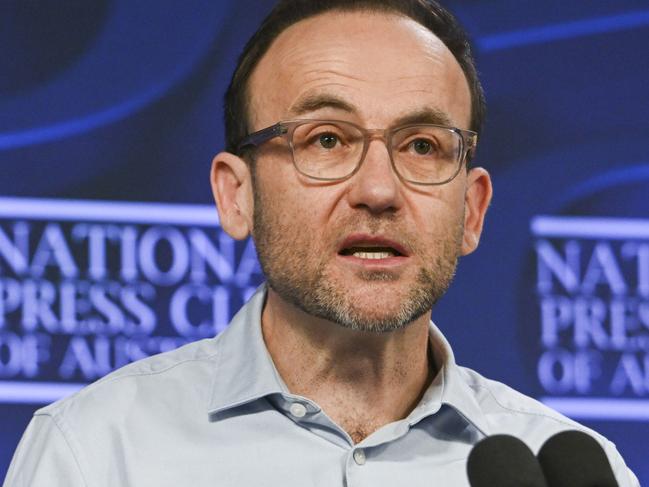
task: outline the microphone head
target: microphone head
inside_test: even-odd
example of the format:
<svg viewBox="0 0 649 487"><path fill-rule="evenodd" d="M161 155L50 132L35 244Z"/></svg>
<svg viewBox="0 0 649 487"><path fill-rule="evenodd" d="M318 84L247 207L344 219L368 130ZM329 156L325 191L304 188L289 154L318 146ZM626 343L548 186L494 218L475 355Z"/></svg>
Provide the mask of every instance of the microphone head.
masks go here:
<svg viewBox="0 0 649 487"><path fill-rule="evenodd" d="M548 487L540 465L537 459L527 445L517 438L507 435L494 435L486 438L475 445L469 455L467 465L467 471L471 487Z"/></svg>
<svg viewBox="0 0 649 487"><path fill-rule="evenodd" d="M548 483L554 487L619 487L605 452L597 441L587 434L580 431L571 430L556 434L546 441L539 452L538 458Z"/></svg>

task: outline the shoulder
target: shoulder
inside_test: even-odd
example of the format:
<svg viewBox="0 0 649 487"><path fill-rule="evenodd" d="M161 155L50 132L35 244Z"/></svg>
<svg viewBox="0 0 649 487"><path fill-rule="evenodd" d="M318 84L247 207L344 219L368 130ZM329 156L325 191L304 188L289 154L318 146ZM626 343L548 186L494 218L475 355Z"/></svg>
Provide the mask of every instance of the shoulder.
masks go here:
<svg viewBox="0 0 649 487"><path fill-rule="evenodd" d="M204 425L213 381L217 374L218 338L191 343L175 350L149 357L121 368L74 394L37 411L22 439L14 457L10 474L17 483L23 474L29 485L120 485L121 473L137 467L137 459L144 455L153 459L170 437L178 441L186 431L199 431Z"/></svg>
<svg viewBox="0 0 649 487"><path fill-rule="evenodd" d="M538 400L522 393L503 383L486 378L474 370L464 367L459 367L459 372L464 379L466 385L471 389L473 397L489 425L489 434L509 434L523 439L533 451L538 451L546 440L557 433L568 430L579 430L591 436L612 456L619 456L613 443L597 432L587 427L547 406Z"/></svg>
<svg viewBox="0 0 649 487"><path fill-rule="evenodd" d="M562 431L571 430L582 431L595 439L605 452L620 486L639 486L637 478L626 466L614 443L595 431L569 418L538 401L500 382L488 379L473 370L459 366L460 373L471 390L490 427L489 434L508 434L523 439L533 451L537 452L549 438Z"/></svg>
<svg viewBox="0 0 649 487"><path fill-rule="evenodd" d="M470 390L489 427L489 434L508 434L522 439L536 454L550 437L565 430L576 430L584 432L594 438L604 450L620 486L639 486L635 476L626 466L614 443L595 431L569 418L538 401L500 382L488 379L471 369L458 366L459 373Z"/></svg>
<svg viewBox="0 0 649 487"><path fill-rule="evenodd" d="M48 415L55 419L73 415L77 418L83 418L85 412L113 414L122 409L132 410L133 407L148 407L154 404L163 404L167 401L183 396L205 405L210 391L211 383L215 374L215 363L218 353L218 337L190 343L174 350L149 357L127 365L109 374L72 395L36 411L35 416Z"/></svg>
<svg viewBox="0 0 649 487"><path fill-rule="evenodd" d="M474 370L464 367L459 367L459 372L472 392L481 410L486 416L491 427L497 432L507 433L504 429L524 429L529 432L537 430L553 433L568 429L578 429L588 433L600 440L605 440L602 436L595 432L545 405L540 401L522 393L503 383L486 378Z"/></svg>

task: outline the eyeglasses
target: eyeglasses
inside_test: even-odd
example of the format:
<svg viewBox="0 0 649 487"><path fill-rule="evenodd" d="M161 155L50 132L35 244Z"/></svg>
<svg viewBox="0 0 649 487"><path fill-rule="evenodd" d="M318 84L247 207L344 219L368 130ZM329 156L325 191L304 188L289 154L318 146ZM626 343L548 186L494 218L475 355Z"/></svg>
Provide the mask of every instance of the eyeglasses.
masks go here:
<svg viewBox="0 0 649 487"><path fill-rule="evenodd" d="M388 150L393 169L402 180L418 185L439 185L447 183L456 177L465 163L469 160L477 145L477 133L467 130L431 124L416 124L387 129L366 129L349 122L332 120L292 120L281 121L274 125L248 135L238 144L237 153L241 154L252 147L257 147L276 137L284 137L290 147L295 168L304 176L323 181L339 181L352 176L359 168L367 152L371 139L378 138L383 140Z"/></svg>

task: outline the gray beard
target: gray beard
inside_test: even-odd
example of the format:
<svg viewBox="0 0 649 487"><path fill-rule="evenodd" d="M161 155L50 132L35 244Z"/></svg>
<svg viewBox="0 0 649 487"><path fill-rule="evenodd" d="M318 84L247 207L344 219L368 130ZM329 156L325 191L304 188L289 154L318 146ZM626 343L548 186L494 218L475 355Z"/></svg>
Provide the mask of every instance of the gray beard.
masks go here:
<svg viewBox="0 0 649 487"><path fill-rule="evenodd" d="M436 302L446 291L452 279L455 265L454 263L447 282L441 282L425 269L420 269L417 278L417 285L410 290L408 295L396 312L379 316L370 316L363 310L356 307L354 303L342 296L340 290L326 282L314 283L312 288L297 287L285 281L274 282L269 278L269 285L284 299L290 302L306 313L330 321L350 330L379 333L386 333L402 329L423 315L430 312ZM380 273L375 273L365 280L389 280L383 278Z"/></svg>
<svg viewBox="0 0 649 487"><path fill-rule="evenodd" d="M451 232L438 242L439 250L430 266L419 268L416 281L396 311L381 314L359 307L327 273L325 262L321 260L313 273L303 267L303 263L308 262L309 245L300 245L298 236L289 236L289 226L279 218L267 215L257 189L254 198L254 238L260 264L270 287L283 299L309 315L324 319L351 330L378 333L384 333L402 329L423 315L430 312L435 304L447 290L455 274L463 234L462 219ZM397 279L389 272L368 271L360 275L366 281L387 281Z"/></svg>

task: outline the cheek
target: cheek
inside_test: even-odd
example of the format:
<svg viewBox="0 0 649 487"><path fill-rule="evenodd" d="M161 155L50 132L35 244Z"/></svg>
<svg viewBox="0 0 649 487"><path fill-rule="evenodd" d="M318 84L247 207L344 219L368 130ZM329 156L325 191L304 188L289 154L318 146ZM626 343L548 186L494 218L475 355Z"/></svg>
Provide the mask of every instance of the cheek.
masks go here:
<svg viewBox="0 0 649 487"><path fill-rule="evenodd" d="M432 228L439 229L447 226L449 222L458 221L456 220L464 215L464 192L459 187L446 186L432 187L426 194L413 193L407 200L408 210L413 216L416 225L426 224L426 228Z"/></svg>
<svg viewBox="0 0 649 487"><path fill-rule="evenodd" d="M315 245L323 240L331 207L331 198L327 198L317 187L304 187L297 181L292 181L290 177L279 183L277 176L273 183L258 185L258 195L256 203L265 215L268 222L273 224L277 231L285 234L277 236L286 239L293 239L297 241L311 241Z"/></svg>
<svg viewBox="0 0 649 487"><path fill-rule="evenodd" d="M291 219L290 225L296 235L295 236L301 240L309 240L316 246L323 242L331 236L326 233L331 230L332 224L335 226L335 219L333 216L333 210L335 206L335 202L332 196L333 191L326 194L318 190L321 188L301 188L296 191L291 191L287 192L284 204L284 208L287 218Z"/></svg>
<svg viewBox="0 0 649 487"><path fill-rule="evenodd" d="M260 189L264 196L264 204L272 206L274 214L285 216L289 221L289 225L294 226L300 224L310 228L317 227L324 231L324 226L331 217L340 195L341 187L333 185L327 185L307 179L299 174L291 164L287 164L283 161L273 165L273 170L268 170L270 166L266 168L265 174L260 175L263 179Z"/></svg>
<svg viewBox="0 0 649 487"><path fill-rule="evenodd" d="M417 243L419 251L427 255L439 253L439 245L457 245L462 236L464 227L464 191L443 191L450 188L439 187L428 194L409 199L408 204L412 219L408 226L413 241Z"/></svg>

